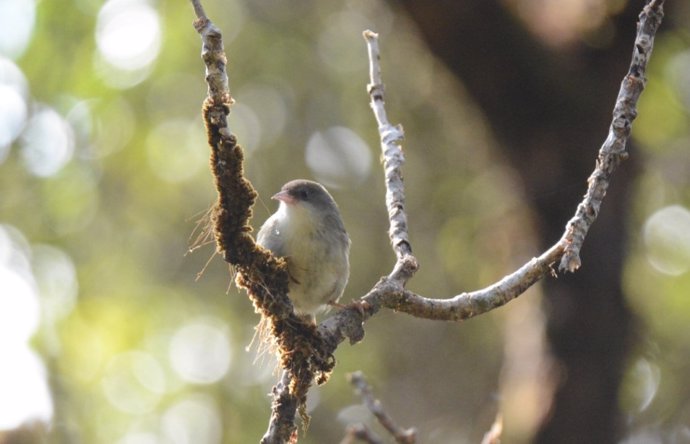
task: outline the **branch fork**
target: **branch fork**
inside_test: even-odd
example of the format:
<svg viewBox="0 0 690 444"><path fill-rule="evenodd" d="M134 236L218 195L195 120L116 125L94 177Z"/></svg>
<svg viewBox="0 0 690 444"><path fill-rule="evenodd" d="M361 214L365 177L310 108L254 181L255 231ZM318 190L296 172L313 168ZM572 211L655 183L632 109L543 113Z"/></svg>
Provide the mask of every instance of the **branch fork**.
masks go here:
<svg viewBox="0 0 690 444"><path fill-rule="evenodd" d="M573 217L567 224L562 238L543 253L494 284L482 289L445 299L429 299L404 288L419 268L409 239L402 169L404 162L402 126L389 124L386 113L377 34L368 30L363 32L369 59L369 81L367 89L380 136L389 223L388 235L397 260L390 274L380 279L367 294L315 326L309 326L295 315L287 293L288 278L285 261L257 245L250 234L249 221L257 194L243 173L243 153L227 125L227 116L233 101L229 91L221 31L207 18L199 0L191 0L197 16L194 25L203 42L202 57L206 66L207 95L203 109L211 154L211 167L219 196L212 215L217 250L238 272L237 284L246 289L257 310L268 321L281 349L281 362L284 372L273 390L272 411L268 429L261 441L263 444L293 442L297 441L296 413L300 413L304 422L309 422L304 407L307 391L312 384L326 381L335 364L333 353L346 338L353 344L364 338L363 324L383 307L428 319L457 321L479 315L508 303L544 277L557 274L553 267L557 262L559 272L575 272L581 265L579 253L588 231L598 214L614 171L629 156L625 148L635 118L637 101L645 85L645 71L653 47L654 37L663 17L663 0L651 0L640 13L630 69L621 84L608 135L599 152L594 170L587 182L587 190Z"/></svg>

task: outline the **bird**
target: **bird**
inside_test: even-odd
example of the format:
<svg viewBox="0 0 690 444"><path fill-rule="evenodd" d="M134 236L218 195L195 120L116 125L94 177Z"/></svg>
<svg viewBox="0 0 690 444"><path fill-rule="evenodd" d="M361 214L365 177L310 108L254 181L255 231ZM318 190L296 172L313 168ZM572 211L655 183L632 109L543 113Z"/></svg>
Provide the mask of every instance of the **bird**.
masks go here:
<svg viewBox="0 0 690 444"><path fill-rule="evenodd" d="M271 198L279 202L279 208L264 222L257 235L257 243L276 255L286 258L289 276L288 294L297 315L315 322L315 315L326 310L337 302L343 293L350 275L349 254L351 242L344 225L336 202L323 185L317 182L298 178L287 183Z"/></svg>

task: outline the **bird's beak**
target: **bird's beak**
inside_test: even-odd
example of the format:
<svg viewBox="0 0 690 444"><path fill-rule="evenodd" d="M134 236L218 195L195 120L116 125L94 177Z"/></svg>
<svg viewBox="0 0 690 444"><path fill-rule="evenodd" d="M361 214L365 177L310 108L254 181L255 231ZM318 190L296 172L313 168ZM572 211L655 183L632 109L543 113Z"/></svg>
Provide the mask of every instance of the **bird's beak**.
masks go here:
<svg viewBox="0 0 690 444"><path fill-rule="evenodd" d="M295 202L295 200L287 191L283 190L272 196L272 199L276 200L290 204Z"/></svg>

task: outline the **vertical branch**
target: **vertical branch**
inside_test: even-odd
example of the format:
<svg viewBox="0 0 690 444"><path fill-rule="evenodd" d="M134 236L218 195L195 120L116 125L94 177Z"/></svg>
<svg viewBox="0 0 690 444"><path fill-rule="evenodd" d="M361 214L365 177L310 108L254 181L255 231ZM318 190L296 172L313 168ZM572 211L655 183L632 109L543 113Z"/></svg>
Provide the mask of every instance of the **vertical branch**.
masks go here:
<svg viewBox="0 0 690 444"><path fill-rule="evenodd" d="M401 144L404 138L404 133L401 125L393 125L389 123L385 110L384 91L380 66L380 56L378 42L378 34L366 29L363 34L367 44L370 82L366 87L371 100L370 105L376 119L380 136L386 189L386 204L388 211L390 225L389 230L389 237L397 259L397 264L389 278L399 279L404 283L412 276L418 267L416 259L412 255L412 250L408 234L402 167L404 163L404 157Z"/></svg>
<svg viewBox="0 0 690 444"><path fill-rule="evenodd" d="M227 61L224 50L221 32L206 16L202 6L198 0L191 0L198 18L194 22L195 28L202 38L202 56L205 66L208 89L206 98L203 105L203 115L206 128L209 146L211 150L210 164L219 198L213 208L211 217L218 250L226 261L238 267L246 269L252 268L254 263L267 258L258 251L254 242L249 233L251 229L249 222L257 195L250 182L244 177L243 162L244 158L242 149L228 127L227 115L233 102L229 89L226 68Z"/></svg>
<svg viewBox="0 0 690 444"><path fill-rule="evenodd" d="M568 222L564 236L567 245L559 266L559 270L573 272L579 268L581 264L579 253L588 231L597 217L608 187L611 176L620 163L627 158L626 144L631 132L632 124L637 115L636 104L646 84L645 72L647 64L652 52L655 34L663 18L663 0L653 0L645 6L640 14L631 64L628 73L622 81L613 113L613 118L608 135L599 152L594 171L588 180L588 188L583 200L578 206L574 217Z"/></svg>
<svg viewBox="0 0 690 444"><path fill-rule="evenodd" d="M211 219L218 252L238 271L236 282L239 287L246 289L257 311L261 313L278 345L282 366L285 370L281 379L274 388L271 419L268 431L262 439L262 443L283 443L297 438L295 419L297 411L307 423L305 404L307 391L314 381L325 381L334 365L334 358L330 354L318 352L320 343L315 327L306 325L295 315L288 296L288 275L285 260L258 246L250 234L251 230L249 223L257 193L244 175L242 149L229 129L227 119L233 101L230 94L226 69L227 62L220 30L207 18L199 0L191 0L197 15L194 25L202 40L202 58L205 64L208 89L202 110L210 149L210 164L219 198L212 209Z"/></svg>
<svg viewBox="0 0 690 444"><path fill-rule="evenodd" d="M297 430L295 424L295 415L298 408L299 399L290 393L289 387L291 379L288 372L283 372L281 379L272 391L273 399L268 429L260 441L261 444L278 444L297 440Z"/></svg>
<svg viewBox="0 0 690 444"><path fill-rule="evenodd" d="M372 412L379 422L391 435L398 444L413 444L416 442L417 432L415 428L404 429L396 424L392 417L385 411L381 402L375 398L372 390L365 378L362 372L357 371L349 375L350 383L356 388L357 392L361 397L367 408Z"/></svg>
<svg viewBox="0 0 690 444"><path fill-rule="evenodd" d="M192 0L197 18L194 23L195 28L202 38L202 59L204 60L206 68L206 79L208 86L208 97L216 104L225 103L231 106L232 102L229 90L228 79L226 68L227 61L224 50L222 39L222 34L218 28L208 19L202 6L198 0ZM227 119L224 125L227 126Z"/></svg>

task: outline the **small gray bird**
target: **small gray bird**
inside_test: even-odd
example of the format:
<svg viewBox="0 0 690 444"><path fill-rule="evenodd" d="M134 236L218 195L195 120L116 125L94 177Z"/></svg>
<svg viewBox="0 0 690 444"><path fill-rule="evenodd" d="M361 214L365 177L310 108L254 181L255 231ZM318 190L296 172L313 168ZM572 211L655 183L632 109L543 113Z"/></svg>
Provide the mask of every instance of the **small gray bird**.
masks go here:
<svg viewBox="0 0 690 444"><path fill-rule="evenodd" d="M289 296L297 313L311 318L328 304L335 303L341 296L349 277L349 257L350 241L334 199L322 185L316 182L300 179L287 182L279 192L271 197L280 202L278 210L261 226L257 239L258 243L271 251L276 255L286 258L290 275Z"/></svg>

